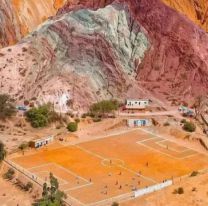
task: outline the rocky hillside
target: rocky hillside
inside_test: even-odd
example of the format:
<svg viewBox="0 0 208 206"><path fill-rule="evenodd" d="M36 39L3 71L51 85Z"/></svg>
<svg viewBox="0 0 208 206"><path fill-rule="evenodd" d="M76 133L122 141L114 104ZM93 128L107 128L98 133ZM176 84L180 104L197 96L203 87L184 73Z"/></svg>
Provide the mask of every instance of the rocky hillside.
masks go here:
<svg viewBox="0 0 208 206"><path fill-rule="evenodd" d="M208 35L187 18L165 5L159 0L124 0L90 1L82 0L77 3L69 3L59 10L58 15L48 20L18 44L14 46L0 50L0 78L1 92L11 93L18 102L25 100L38 103L51 101L57 109L65 111L68 105L76 109L85 109L93 102L103 99L112 98L139 97L147 89L159 97L174 101L189 100L195 96L208 94Z"/></svg>
<svg viewBox="0 0 208 206"><path fill-rule="evenodd" d="M0 25L1 23L0 32L0 47L7 46L15 43L20 40L23 36L36 29L37 26L44 21L49 17L55 15L58 9L63 6L66 0L14 0L0 0Z"/></svg>
<svg viewBox="0 0 208 206"><path fill-rule="evenodd" d="M63 110L68 99L72 99L78 107L87 107L91 102L105 98L120 97L124 96L136 86L135 79L137 73L137 69L150 45L144 30L128 11L128 5L116 2L106 7L95 11L89 9L75 10L53 18L44 23L41 27L26 38L19 44L15 46L1 50L0 66L1 70L1 90L11 94L19 101L23 99L45 101L53 101L59 108L60 104Z"/></svg>
<svg viewBox="0 0 208 206"><path fill-rule="evenodd" d="M0 47L4 47L13 44L17 42L23 37L37 28L37 26L44 22L47 18L55 15L60 8L63 12L62 8L64 4L68 4L64 8L69 10L75 6L79 5L79 8L84 2L88 7L92 4L94 8L98 8L112 1L110 0L95 0L91 1L81 0L37 0L0 0L0 24L3 25L0 29ZM184 14L194 22L200 26L208 32L208 2L205 0L163 0L163 2L180 12Z"/></svg>
<svg viewBox="0 0 208 206"><path fill-rule="evenodd" d="M165 3L180 12L181 12L191 19L194 22L204 29L204 30L208 32L208 1L206 0L163 0Z"/></svg>

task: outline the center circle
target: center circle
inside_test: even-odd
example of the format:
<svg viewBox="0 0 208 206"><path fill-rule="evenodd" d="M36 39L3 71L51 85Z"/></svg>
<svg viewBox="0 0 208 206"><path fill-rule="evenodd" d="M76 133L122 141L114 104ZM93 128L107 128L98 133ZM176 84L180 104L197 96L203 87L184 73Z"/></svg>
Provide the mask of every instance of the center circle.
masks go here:
<svg viewBox="0 0 208 206"><path fill-rule="evenodd" d="M108 167L113 166L124 166L125 164L123 160L119 159L111 158L113 159L109 158L111 159L103 159L101 162L102 165L105 166L110 166Z"/></svg>

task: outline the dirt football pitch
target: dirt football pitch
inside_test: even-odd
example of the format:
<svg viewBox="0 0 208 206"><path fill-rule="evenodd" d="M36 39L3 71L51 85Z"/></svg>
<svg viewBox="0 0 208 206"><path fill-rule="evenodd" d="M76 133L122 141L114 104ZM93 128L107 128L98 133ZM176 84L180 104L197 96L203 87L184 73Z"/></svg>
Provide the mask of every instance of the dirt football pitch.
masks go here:
<svg viewBox="0 0 208 206"><path fill-rule="evenodd" d="M10 159L13 163L17 164L43 181L48 182L50 171L58 178L60 185L60 189L64 191L68 195L68 199L73 201L81 205L98 205L107 201L114 197L118 198L129 194L136 190L160 183L166 180L174 179L191 173L191 172L205 169L208 164L208 157L189 148L184 147L170 141L141 130L137 130L126 133L112 136L75 145L62 146L59 142L37 150L32 153L23 155Z"/></svg>

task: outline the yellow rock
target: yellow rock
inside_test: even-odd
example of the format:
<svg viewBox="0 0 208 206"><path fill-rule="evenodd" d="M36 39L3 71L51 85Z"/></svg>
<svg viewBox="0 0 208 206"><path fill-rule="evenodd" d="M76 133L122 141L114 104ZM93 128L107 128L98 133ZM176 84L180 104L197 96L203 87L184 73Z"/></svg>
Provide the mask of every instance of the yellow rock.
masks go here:
<svg viewBox="0 0 208 206"><path fill-rule="evenodd" d="M58 9L64 5L64 4L67 0L18 0L12 0L13 7L15 11L17 17L21 26L21 32L23 36L29 32L33 31L35 28L49 17L55 15Z"/></svg>
<svg viewBox="0 0 208 206"><path fill-rule="evenodd" d="M206 0L161 0L165 3L171 7L184 14L185 15L201 27L208 32L208 1Z"/></svg>

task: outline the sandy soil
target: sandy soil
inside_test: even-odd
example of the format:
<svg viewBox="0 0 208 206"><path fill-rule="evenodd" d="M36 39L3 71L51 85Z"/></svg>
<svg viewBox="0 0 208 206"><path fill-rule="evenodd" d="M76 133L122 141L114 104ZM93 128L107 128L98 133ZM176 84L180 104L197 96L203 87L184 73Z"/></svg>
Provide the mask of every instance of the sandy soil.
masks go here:
<svg viewBox="0 0 208 206"><path fill-rule="evenodd" d="M179 145L174 142L153 135L147 132L140 130L137 130L127 133L95 140L75 145L70 145L63 147L58 147L54 149L53 145L43 148L32 154L27 154L23 155L19 154L20 157L12 158L12 161L34 173L37 177L42 178L43 181L47 179L49 172L53 172L60 181L61 189L65 190L68 195L84 203L91 203L108 199L120 195L131 193L134 188L138 189L159 183L167 179L173 179L178 181L178 177L186 175L196 170L206 169L208 164L208 157L189 148Z"/></svg>
<svg viewBox="0 0 208 206"><path fill-rule="evenodd" d="M20 128L21 132L26 132L26 135L12 135L19 130L13 122L11 127L5 131L0 132L0 137L7 145L9 149L16 148L21 142L53 134L58 138L63 137L65 141L50 146L43 149L48 159L45 161L42 155L36 155L36 152L31 150L26 152L26 155L35 155L34 162L30 159L24 160L24 166L29 168L35 166L55 161L59 165L65 166L66 160L63 164L58 161L60 154L63 161L67 158L67 169L74 171L82 177L85 176L84 180L77 183L76 175L69 175L57 166L52 165L30 170L38 176L45 180L47 180L49 170L56 174L62 186L63 190L67 190L67 193L78 199L80 199L84 202L93 202L95 196L97 200L107 199L112 196L130 192L132 188L124 187L121 189L116 188L115 183L115 176L107 177L110 172L117 174L122 170L123 177L116 177L123 186L127 182L131 182L134 177L124 170L119 167L119 164L123 164L123 160L132 169L136 171L138 167L149 176L153 175L136 163L137 159L134 158L136 154L132 148L128 151L129 155L123 155L128 147L129 140L122 141L119 137L122 133L131 129L127 128L123 117L120 118L108 119L95 123L88 119L83 120L79 125L79 131L74 134L67 133L66 128L57 129L55 126L48 128L38 130L31 128L27 125L26 128ZM184 180L180 183L166 190L125 203L124 206L131 205L153 206L167 205L168 199L171 198L170 206L180 205L182 206L185 201L184 206L188 205L192 206L199 205L197 206L205 205L206 193L204 189L208 186L208 180L202 184L202 176L191 179L191 183ZM184 150L184 147L190 148L201 153L207 154L207 152L197 140L196 136L203 135L200 130L193 134L191 138L187 138L187 133L181 130L180 121L171 116L165 116L155 117L159 123L158 127L142 128L149 131L148 137L152 132L157 135L159 139L167 139L163 146L166 147L167 142L171 148L180 152ZM173 174L169 170L172 164L175 168L176 163L171 162L167 168L169 167L168 172L164 170L165 168L159 167L165 171L162 177L158 176L154 171L154 177L159 181L172 175L180 175L176 172L179 171L185 174L187 169L181 164L178 170ZM109 161L97 160L96 156L91 155L79 148L73 149L73 144L77 144L83 149L91 149L89 151L108 158L114 157L112 160L114 167L109 166ZM197 159L191 159L188 163L189 172L195 169L204 168L208 163L204 165L205 161L202 156L202 162ZM173 195L172 191L181 185L185 188L185 195ZM106 187L105 189L106 180L114 188L105 195ZM149 141L146 145L158 150L158 144L155 148L155 142ZM140 179L140 186L145 186L151 184ZM118 151L118 145L123 145L118 157L115 156ZM64 144L72 149L60 151ZM94 176L94 170L101 172L101 176ZM191 191L197 184L202 185L198 187L197 191L193 192ZM141 158L141 153L137 154L145 165L146 158ZM118 134L118 139L108 137L113 134ZM89 181L91 179L96 182L92 188ZM164 128L163 124L168 121L171 125ZM29 194L24 194L26 196L25 200L30 200ZM4 182L5 186L10 187L10 183ZM198 195L202 195L203 201L198 198ZM14 156L22 156L20 152ZM82 187L78 190L72 188ZM70 184L66 183L67 178ZM170 155L175 155L171 151ZM74 159L73 155L79 159ZM107 167L103 171L103 166ZM94 193L100 191L100 194ZM88 170L85 169L87 164ZM137 184L132 186L138 187ZM205 179L208 175L204 175ZM6 198L3 202L7 202ZM7 190L3 189L0 192ZM133 141L135 139L133 134ZM99 182L101 178L103 181ZM89 184L88 188L85 186ZM20 197L22 194L20 190ZM184 163L185 166L188 164ZM193 162L195 163L193 167ZM92 199L92 194L94 194Z"/></svg>
<svg viewBox="0 0 208 206"><path fill-rule="evenodd" d="M204 174L195 177L191 177L187 179L182 180L181 182L161 191L153 193L153 194L129 201L122 203L121 206L168 206L207 206L208 204L208 174ZM178 195L180 194L173 194L173 191L179 187L183 187L184 191L184 194Z"/></svg>
<svg viewBox="0 0 208 206"><path fill-rule="evenodd" d="M12 183L6 181L1 178L0 179L0 183L1 187L0 192L0 205L3 206L31 206L31 204L33 201L29 194L21 191L21 190L13 185L12 184Z"/></svg>

